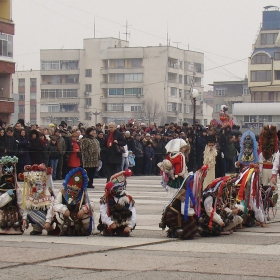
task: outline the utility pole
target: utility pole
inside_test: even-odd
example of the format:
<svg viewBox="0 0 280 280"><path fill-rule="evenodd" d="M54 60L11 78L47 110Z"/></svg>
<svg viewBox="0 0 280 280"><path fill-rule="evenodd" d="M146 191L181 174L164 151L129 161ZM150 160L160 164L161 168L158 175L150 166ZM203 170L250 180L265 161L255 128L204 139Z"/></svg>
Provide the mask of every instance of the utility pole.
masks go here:
<svg viewBox="0 0 280 280"><path fill-rule="evenodd" d="M99 111L101 112L97 112L97 109L95 112L91 112L91 114L95 116L95 126L97 123L97 116L101 114L103 112Z"/></svg>
<svg viewBox="0 0 280 280"><path fill-rule="evenodd" d="M128 27L132 25L128 25L128 21L126 21L126 32L122 34L125 34L126 36L126 42L127 40L127 36L129 35L130 37L130 33L128 31Z"/></svg>

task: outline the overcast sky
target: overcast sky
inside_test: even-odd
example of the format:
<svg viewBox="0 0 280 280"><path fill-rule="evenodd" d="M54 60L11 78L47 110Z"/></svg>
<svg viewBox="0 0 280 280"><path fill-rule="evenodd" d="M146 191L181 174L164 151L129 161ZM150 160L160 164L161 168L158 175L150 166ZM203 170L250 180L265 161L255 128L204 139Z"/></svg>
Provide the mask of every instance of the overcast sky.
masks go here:
<svg viewBox="0 0 280 280"><path fill-rule="evenodd" d="M236 80L244 79L247 74L247 60L251 53L253 44L256 38L262 19L263 7L269 5L280 5L280 1L272 0L77 0L13 0L13 21L15 22L14 55L17 70L40 69L40 49L83 48L83 38L94 38L94 17L96 25L96 37L113 37L125 39L125 25L127 19L129 26L129 38L130 46L148 46L166 44L167 28L169 32L170 44L176 47L178 43L179 48L203 52L205 56L205 64L204 83L205 89L209 88L208 84L215 81Z"/></svg>

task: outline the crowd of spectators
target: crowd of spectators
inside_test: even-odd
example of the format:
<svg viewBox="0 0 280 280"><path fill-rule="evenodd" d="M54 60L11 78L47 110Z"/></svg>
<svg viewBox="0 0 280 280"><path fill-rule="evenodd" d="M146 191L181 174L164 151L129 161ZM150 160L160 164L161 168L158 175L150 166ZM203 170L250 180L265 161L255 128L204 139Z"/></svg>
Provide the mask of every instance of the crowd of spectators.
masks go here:
<svg viewBox="0 0 280 280"><path fill-rule="evenodd" d="M46 126L32 125L27 127L21 118L14 126L5 127L3 122L0 128L0 156L15 156L19 157L17 172L21 174L25 165L42 163L53 168L53 180L63 180L70 169L80 166L85 168L89 177L88 187L93 187L93 177L99 177L108 178L115 173L128 167L132 169L134 176L149 175L159 175L160 171L157 164L165 158L166 154L165 146L171 139L182 138L190 144L190 151L186 158L188 171L195 171L203 165L203 153L207 142L206 139L208 135L215 135L218 154L216 160L216 178L235 171L234 163L240 151L240 139L242 135L237 126L223 128L219 127L205 127L199 124L191 125L185 123L181 126L173 122L158 127L153 121L148 127L143 123L113 124L103 125L99 123L94 126L86 127L81 123L77 126L67 126L66 122L62 122L58 125L52 123Z"/></svg>

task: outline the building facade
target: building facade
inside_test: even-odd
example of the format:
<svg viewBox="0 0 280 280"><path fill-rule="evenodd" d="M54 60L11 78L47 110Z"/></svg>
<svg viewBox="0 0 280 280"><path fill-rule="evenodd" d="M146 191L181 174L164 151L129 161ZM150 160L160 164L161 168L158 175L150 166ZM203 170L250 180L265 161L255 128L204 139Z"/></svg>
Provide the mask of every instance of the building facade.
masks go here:
<svg viewBox="0 0 280 280"><path fill-rule="evenodd" d="M242 127L245 129L251 128L258 133L264 124L272 124L277 125L279 130L280 124L280 113L279 109L280 95L280 12L278 7L272 6L264 7L261 27L254 45L252 53L248 61L248 85L251 95L250 103L246 104L246 108L240 104L234 104L234 113L237 122L242 123Z"/></svg>
<svg viewBox="0 0 280 280"><path fill-rule="evenodd" d="M13 42L14 28L14 24L12 20L12 5L11 0L6 0L4 1L0 1L0 64L0 116L1 120L9 123L10 121L11 115L14 111L14 102L12 98L12 75L15 71L15 64L13 61Z"/></svg>
<svg viewBox="0 0 280 280"><path fill-rule="evenodd" d="M113 38L102 38L100 39L84 39L84 49L78 50L41 50L40 88L41 92L40 105L40 124L46 124L55 119L57 123L63 120L69 125L76 125L80 122L90 124L114 122L119 123L127 122L132 118L136 121L147 122L154 121L159 124L172 121L180 124L184 122L192 123L192 117L193 107L190 92L191 88L196 88L200 94L197 99L196 118L202 124L204 120L203 111L203 93L204 57L203 53L184 50L168 46L138 47L129 47L129 42Z"/></svg>

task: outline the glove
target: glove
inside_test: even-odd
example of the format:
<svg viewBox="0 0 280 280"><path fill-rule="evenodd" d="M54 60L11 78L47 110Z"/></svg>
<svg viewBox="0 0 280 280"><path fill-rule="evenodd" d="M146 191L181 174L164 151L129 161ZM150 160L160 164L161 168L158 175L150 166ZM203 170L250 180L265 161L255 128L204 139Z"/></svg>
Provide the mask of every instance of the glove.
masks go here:
<svg viewBox="0 0 280 280"><path fill-rule="evenodd" d="M10 197L13 198L14 196L14 191L11 189L10 188L7 192Z"/></svg>
<svg viewBox="0 0 280 280"><path fill-rule="evenodd" d="M224 154L225 153L221 152L221 158L224 158Z"/></svg>

